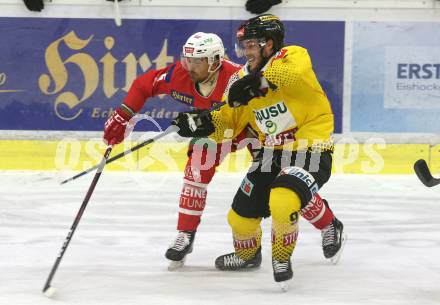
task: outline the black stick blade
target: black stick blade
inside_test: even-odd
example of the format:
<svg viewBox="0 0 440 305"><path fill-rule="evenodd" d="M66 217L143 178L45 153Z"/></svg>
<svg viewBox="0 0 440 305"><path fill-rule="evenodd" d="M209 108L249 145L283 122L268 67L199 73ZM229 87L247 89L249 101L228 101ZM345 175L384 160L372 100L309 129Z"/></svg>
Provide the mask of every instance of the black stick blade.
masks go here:
<svg viewBox="0 0 440 305"><path fill-rule="evenodd" d="M56 289L55 288L51 286L48 286L43 289L43 293L46 297L51 298L53 297L56 291Z"/></svg>
<svg viewBox="0 0 440 305"><path fill-rule="evenodd" d="M420 180L424 185L428 187L432 187L437 185L440 184L440 179L437 179L433 177L425 160L421 159L417 161L416 161L414 165L414 169L416 174Z"/></svg>

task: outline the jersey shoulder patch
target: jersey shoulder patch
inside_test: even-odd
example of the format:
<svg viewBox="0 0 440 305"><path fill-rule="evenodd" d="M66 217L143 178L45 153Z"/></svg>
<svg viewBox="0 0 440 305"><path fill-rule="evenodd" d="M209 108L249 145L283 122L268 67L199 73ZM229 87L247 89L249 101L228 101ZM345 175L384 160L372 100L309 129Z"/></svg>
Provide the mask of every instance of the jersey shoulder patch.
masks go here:
<svg viewBox="0 0 440 305"><path fill-rule="evenodd" d="M167 72L166 71L165 78L165 82L169 83L171 80L171 78L176 67L176 64L173 64Z"/></svg>
<svg viewBox="0 0 440 305"><path fill-rule="evenodd" d="M287 49L283 49L285 48L282 49L276 53L273 60L281 59L285 57L287 53Z"/></svg>
<svg viewBox="0 0 440 305"><path fill-rule="evenodd" d="M223 64L229 65L235 68L236 69L242 68L240 67L243 66L239 64L225 59L224 61L223 59Z"/></svg>

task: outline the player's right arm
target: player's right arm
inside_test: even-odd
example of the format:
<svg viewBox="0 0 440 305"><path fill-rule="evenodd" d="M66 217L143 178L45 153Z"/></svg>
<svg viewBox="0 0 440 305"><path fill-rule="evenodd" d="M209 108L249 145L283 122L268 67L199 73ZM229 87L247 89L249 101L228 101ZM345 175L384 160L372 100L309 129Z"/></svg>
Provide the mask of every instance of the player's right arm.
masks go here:
<svg viewBox="0 0 440 305"><path fill-rule="evenodd" d="M151 70L135 79L130 88L128 93L125 98L123 104L129 107L133 112L137 113L141 110L145 103L147 99L161 94L169 94L170 90L171 82L174 71L180 67L180 63L176 63L171 65L170 65L165 68L157 70Z"/></svg>
<svg viewBox="0 0 440 305"><path fill-rule="evenodd" d="M125 136L127 126L130 119L141 110L148 98L161 94L169 94L170 90L172 76L174 71L180 64L176 63L159 70L151 70L135 79L130 88L128 93L125 98L123 104L116 109L105 123L104 132L104 142L109 145L117 144L123 141Z"/></svg>
<svg viewBox="0 0 440 305"><path fill-rule="evenodd" d="M226 139L233 139L237 137L247 126L249 121L246 115L246 107L234 108L230 107L227 103L219 109L212 111L211 115L214 127L214 132L209 135L209 139L210 138L219 143Z"/></svg>

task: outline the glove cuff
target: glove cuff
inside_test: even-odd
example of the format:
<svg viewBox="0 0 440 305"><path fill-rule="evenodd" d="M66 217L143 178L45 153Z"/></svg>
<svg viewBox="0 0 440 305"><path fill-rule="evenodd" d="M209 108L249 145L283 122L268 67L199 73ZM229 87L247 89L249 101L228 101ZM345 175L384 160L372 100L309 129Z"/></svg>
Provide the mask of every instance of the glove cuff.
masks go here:
<svg viewBox="0 0 440 305"><path fill-rule="evenodd" d="M128 121L129 120L136 114L131 108L124 104L120 104L122 105L116 110L120 110L117 112Z"/></svg>

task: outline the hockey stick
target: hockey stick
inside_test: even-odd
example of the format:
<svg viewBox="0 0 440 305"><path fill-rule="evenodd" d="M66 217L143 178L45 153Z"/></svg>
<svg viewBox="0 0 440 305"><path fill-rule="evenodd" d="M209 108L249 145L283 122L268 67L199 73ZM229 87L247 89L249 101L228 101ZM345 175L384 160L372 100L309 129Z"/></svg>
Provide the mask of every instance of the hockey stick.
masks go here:
<svg viewBox="0 0 440 305"><path fill-rule="evenodd" d="M425 160L421 159L417 161L416 161L414 165L414 169L418 177L423 184L428 187L432 187L437 185L440 184L440 179L438 178L434 178L431 173Z"/></svg>
<svg viewBox="0 0 440 305"><path fill-rule="evenodd" d="M112 162L145 146L150 144L167 135L173 132L177 132L180 128L174 125L170 125L166 130L156 136L141 143L125 151L114 156L106 161L106 165ZM90 168L72 177L61 182L61 184L65 184L66 183L74 180L90 172L99 167L99 165Z"/></svg>
<svg viewBox="0 0 440 305"><path fill-rule="evenodd" d="M43 291L44 294L49 297L53 295L56 290L51 286L51 282L67 248L72 238L78 224L91 197L97 183L106 164L106 162L112 150L112 146L108 146L101 161L98 166L98 169L88 190L81 206L77 214L66 238L57 257L44 286Z"/></svg>

